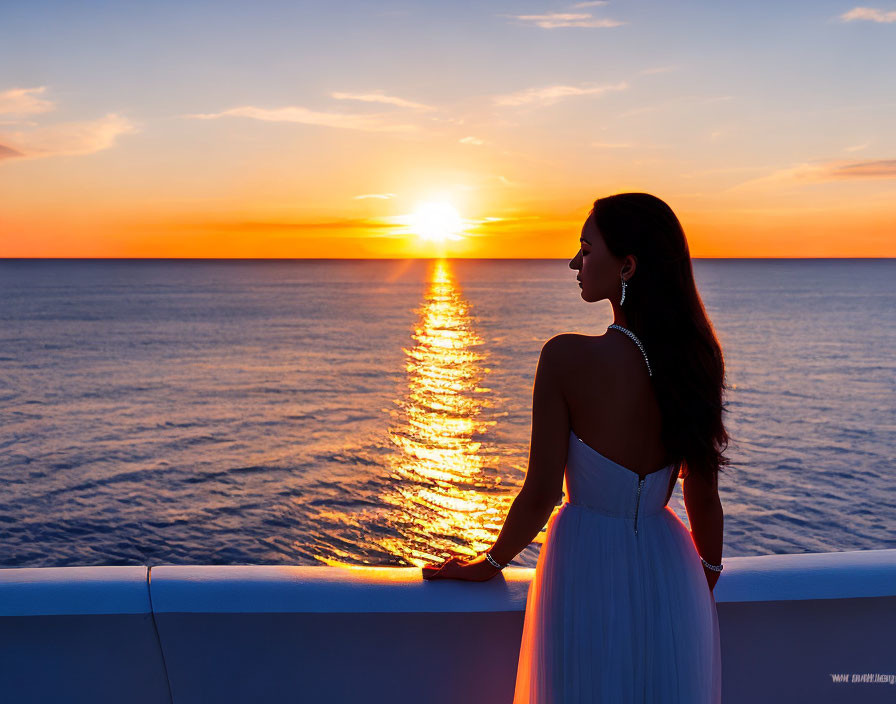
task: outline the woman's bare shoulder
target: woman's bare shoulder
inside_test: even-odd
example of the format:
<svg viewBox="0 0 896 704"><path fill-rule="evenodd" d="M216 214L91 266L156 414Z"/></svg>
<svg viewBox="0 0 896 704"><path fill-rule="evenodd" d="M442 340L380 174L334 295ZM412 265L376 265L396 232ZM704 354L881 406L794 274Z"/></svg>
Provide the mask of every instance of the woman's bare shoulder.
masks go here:
<svg viewBox="0 0 896 704"><path fill-rule="evenodd" d="M542 352L550 357L549 361L563 370L575 369L582 363L588 362L589 366L593 366L595 359L603 355L605 336L592 336L575 333L561 333L553 337L546 342Z"/></svg>

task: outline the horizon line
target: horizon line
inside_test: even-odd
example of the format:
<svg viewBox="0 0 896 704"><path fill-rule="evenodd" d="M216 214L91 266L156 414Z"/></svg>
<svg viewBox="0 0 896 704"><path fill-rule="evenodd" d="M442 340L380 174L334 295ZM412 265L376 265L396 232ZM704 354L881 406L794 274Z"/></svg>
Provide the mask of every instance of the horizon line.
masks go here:
<svg viewBox="0 0 896 704"><path fill-rule="evenodd" d="M420 261L444 260L477 261L569 261L570 257L446 257L442 256L424 257L91 257L0 257L0 262L7 261L196 261L333 261ZM786 256L750 256L746 257L730 256L691 256L690 260L734 260L753 261L776 260L885 260L896 259L896 256L820 256L816 257Z"/></svg>

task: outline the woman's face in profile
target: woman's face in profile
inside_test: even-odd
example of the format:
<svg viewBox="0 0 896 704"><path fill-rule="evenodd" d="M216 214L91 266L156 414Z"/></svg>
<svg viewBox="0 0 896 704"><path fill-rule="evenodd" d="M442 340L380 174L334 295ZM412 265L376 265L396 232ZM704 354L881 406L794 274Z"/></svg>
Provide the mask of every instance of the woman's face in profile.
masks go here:
<svg viewBox="0 0 896 704"><path fill-rule="evenodd" d="M579 272L577 277L580 282L582 298L589 303L608 298L618 288L621 265L609 251L599 233L592 213L586 220L582 228L579 241L580 249L569 264L570 268Z"/></svg>

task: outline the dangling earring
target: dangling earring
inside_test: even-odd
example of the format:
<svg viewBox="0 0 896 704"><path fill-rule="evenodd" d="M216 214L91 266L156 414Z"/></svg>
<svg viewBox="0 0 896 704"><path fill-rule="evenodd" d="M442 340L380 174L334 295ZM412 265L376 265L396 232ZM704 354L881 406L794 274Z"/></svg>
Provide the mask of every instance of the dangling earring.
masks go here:
<svg viewBox="0 0 896 704"><path fill-rule="evenodd" d="M626 290L626 282L624 278L622 278L622 292L620 302L621 306L624 302Z"/></svg>

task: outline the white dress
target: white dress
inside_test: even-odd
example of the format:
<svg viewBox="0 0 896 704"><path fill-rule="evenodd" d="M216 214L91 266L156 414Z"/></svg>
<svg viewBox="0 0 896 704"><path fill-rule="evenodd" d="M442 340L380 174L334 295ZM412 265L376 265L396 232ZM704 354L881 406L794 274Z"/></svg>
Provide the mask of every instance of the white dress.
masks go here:
<svg viewBox="0 0 896 704"><path fill-rule="evenodd" d="M721 699L721 658L716 603L707 583L702 564L688 529L665 502L673 464L642 478L588 446L571 431L566 474L567 498L550 519L528 593L513 704L611 703L616 704L717 704Z"/></svg>

